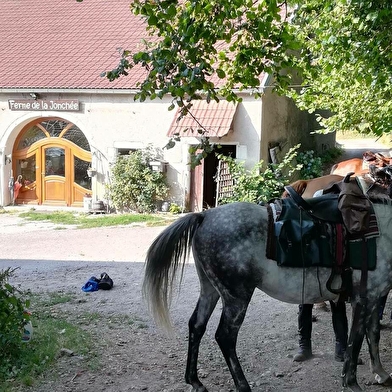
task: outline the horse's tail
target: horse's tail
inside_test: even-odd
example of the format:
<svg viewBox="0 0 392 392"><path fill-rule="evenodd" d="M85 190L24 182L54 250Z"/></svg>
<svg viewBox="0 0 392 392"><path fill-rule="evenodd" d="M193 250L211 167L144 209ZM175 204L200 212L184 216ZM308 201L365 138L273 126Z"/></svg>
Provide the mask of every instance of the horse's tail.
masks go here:
<svg viewBox="0 0 392 392"><path fill-rule="evenodd" d="M143 285L143 294L156 323L170 330L171 324L169 313L169 309L173 287L175 283L178 270L182 263L181 273L179 283L180 285L183 275L184 265L189 255L194 234L204 218L203 213L192 213L178 219L163 231L154 241L150 246L147 252L144 278Z"/></svg>

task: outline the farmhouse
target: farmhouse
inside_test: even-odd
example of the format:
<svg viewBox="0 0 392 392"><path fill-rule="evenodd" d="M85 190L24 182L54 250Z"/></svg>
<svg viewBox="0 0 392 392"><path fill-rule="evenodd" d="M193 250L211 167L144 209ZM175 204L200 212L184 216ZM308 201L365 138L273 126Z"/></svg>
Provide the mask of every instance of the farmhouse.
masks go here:
<svg viewBox="0 0 392 392"><path fill-rule="evenodd" d="M215 204L217 159L213 153L195 170L190 170L188 148L199 143L198 135L188 132L173 149L164 149L171 135L192 125L186 117L177 123L177 113L168 110L172 98L140 102L135 100L139 82L144 80L145 71L137 66L126 76L111 82L100 74L118 67L121 51L125 49L135 52L143 47L143 38L148 38L143 20L131 13L128 0L61 0L54 2L42 0L3 0L0 18L0 29L3 39L0 49L0 205L9 205L12 201L10 189L12 182L19 175L23 175L24 185L16 200L17 204L72 206L82 206L85 195L90 194L95 201L106 200L106 187L110 182L111 165L119 155L152 145L157 151L156 169L164 171L171 187L170 201L194 212ZM310 133L317 127L314 118L298 110L291 101L272 92L270 78L266 74L260 89L265 95L257 101L250 92L242 92L243 101L238 104L224 102L208 104L204 101L195 102L194 112L209 131L210 141L222 145L220 152L242 160L249 169L261 160L270 161L273 148L281 154L300 141L305 148L319 149L333 147L334 136L314 136Z"/></svg>

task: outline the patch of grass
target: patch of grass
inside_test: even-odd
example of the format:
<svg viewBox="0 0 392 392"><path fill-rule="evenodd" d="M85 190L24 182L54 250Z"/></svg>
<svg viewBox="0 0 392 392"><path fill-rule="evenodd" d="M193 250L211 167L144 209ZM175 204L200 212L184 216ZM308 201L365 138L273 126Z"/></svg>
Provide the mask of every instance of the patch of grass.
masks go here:
<svg viewBox="0 0 392 392"><path fill-rule="evenodd" d="M96 312L92 313L87 313L79 317L76 321L79 325L86 325L97 324L103 317L100 313Z"/></svg>
<svg viewBox="0 0 392 392"><path fill-rule="evenodd" d="M34 211L29 211L18 214L21 217L30 221L45 221L61 225L74 225L80 228L89 228L111 226L135 224L136 223L142 223L158 225L166 225L170 220L158 215L138 214L101 215L94 215L63 211L44 212Z"/></svg>
<svg viewBox="0 0 392 392"><path fill-rule="evenodd" d="M19 216L27 220L32 221L48 221L55 224L72 225L78 224L79 216L71 212L64 212L60 211L50 212L42 212L31 210L27 212L20 213Z"/></svg>
<svg viewBox="0 0 392 392"><path fill-rule="evenodd" d="M8 392L19 390L25 386L31 386L38 377L47 371L53 366L60 355L61 349L67 349L72 351L76 355L83 357L83 362L85 366L94 365L97 360L94 348L94 341L91 335L76 325L74 325L67 321L64 316L58 317L54 317L51 311L50 307L54 305L70 301L71 297L68 295L61 295L51 294L49 297L33 296L32 305L33 310L31 320L34 328L32 341L21 343L20 348L12 360L12 364L0 364L0 383L2 392Z"/></svg>
<svg viewBox="0 0 392 392"><path fill-rule="evenodd" d="M340 139L365 139L363 138L370 139L376 139L379 137L373 134L363 133L353 130L354 131L337 131L336 136L337 141Z"/></svg>
<svg viewBox="0 0 392 392"><path fill-rule="evenodd" d="M126 225L138 223L159 222L166 224L162 218L158 216L153 215L141 214L122 214L118 215L104 215L88 216L82 221L80 226L83 228L101 227L108 226Z"/></svg>
<svg viewBox="0 0 392 392"><path fill-rule="evenodd" d="M15 392L24 390L28 387L37 384L42 379L57 377L56 365L63 366L61 362L62 349L68 350L76 356L81 358L79 366L83 369L88 369L92 371L100 371L106 358L100 354L100 346L108 343L101 339L97 340L94 334L94 329L90 326L99 325L106 330L114 330L122 328L144 329L148 327L145 321L137 317L132 317L126 314L110 314L95 312L82 314L62 311L61 305L75 301L75 294L64 292L39 294L29 293L31 305L30 309L32 313L31 318L33 326L33 335L31 341L20 344L20 348L12 359L12 363L3 363L0 359L0 392Z"/></svg>
<svg viewBox="0 0 392 392"><path fill-rule="evenodd" d="M41 304L44 306L53 306L58 304L62 304L70 302L74 300L75 296L74 294L53 292L48 294L48 298Z"/></svg>

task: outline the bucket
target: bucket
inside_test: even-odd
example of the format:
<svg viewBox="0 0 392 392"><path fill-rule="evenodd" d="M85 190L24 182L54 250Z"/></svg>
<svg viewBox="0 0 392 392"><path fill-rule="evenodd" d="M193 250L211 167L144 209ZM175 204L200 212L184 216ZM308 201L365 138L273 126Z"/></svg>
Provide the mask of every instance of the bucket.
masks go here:
<svg viewBox="0 0 392 392"><path fill-rule="evenodd" d="M85 212L89 212L92 208L92 198L90 197L83 197L83 208Z"/></svg>
<svg viewBox="0 0 392 392"><path fill-rule="evenodd" d="M31 314L29 311L25 310L24 313L24 315L28 316L23 320L25 320L25 324L23 328L22 335L22 342L28 342L32 339L33 333L33 328L31 320L29 319L31 315Z"/></svg>
<svg viewBox="0 0 392 392"><path fill-rule="evenodd" d="M161 211L164 212L168 212L170 207L170 203L166 201L162 203L162 206Z"/></svg>
<svg viewBox="0 0 392 392"><path fill-rule="evenodd" d="M92 209L95 211L104 211L105 209L105 208L104 204L102 200L97 200L99 201L94 201L92 204Z"/></svg>

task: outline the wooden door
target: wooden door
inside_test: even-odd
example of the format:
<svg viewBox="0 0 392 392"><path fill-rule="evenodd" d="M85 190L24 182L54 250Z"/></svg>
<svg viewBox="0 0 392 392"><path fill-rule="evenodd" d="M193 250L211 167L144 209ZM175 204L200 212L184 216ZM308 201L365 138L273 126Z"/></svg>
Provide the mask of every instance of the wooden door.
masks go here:
<svg viewBox="0 0 392 392"><path fill-rule="evenodd" d="M25 126L16 139L13 150L13 166L10 175L15 178L22 174L23 184L16 201L17 204L44 204L74 206L83 206L83 197L87 194L92 194L91 178L87 176L87 170L91 165L91 151L89 143L82 131L75 125L63 119L57 118L41 118Z"/></svg>
<svg viewBox="0 0 392 392"><path fill-rule="evenodd" d="M41 158L41 186L42 204L48 204L69 205L71 204L70 195L70 187L69 174L66 176L66 169L69 173L70 161L70 153L69 148L65 148L62 146L48 145L42 147Z"/></svg>
<svg viewBox="0 0 392 392"><path fill-rule="evenodd" d="M203 179L204 163L204 159L200 164L193 169L191 169L190 193L190 210L196 212L202 211L203 207Z"/></svg>

